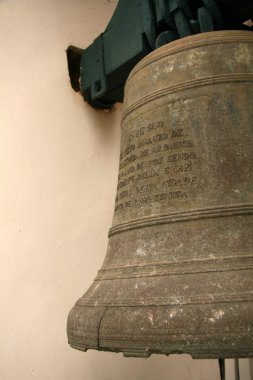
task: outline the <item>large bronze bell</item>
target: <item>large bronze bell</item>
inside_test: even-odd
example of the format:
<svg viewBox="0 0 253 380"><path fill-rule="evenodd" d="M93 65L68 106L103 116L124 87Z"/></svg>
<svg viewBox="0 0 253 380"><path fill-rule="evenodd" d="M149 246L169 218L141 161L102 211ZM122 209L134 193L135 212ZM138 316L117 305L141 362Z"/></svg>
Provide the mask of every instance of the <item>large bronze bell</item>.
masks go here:
<svg viewBox="0 0 253 380"><path fill-rule="evenodd" d="M126 356L148 356L152 353L188 353L195 358L248 357L253 355L253 124L253 33L244 31L222 31L201 34L181 39L154 51L139 63L130 74L125 88L118 186L113 224L109 232L108 250L102 267L90 288L71 310L68 321L68 335L70 346L81 350L94 349L121 352Z"/></svg>

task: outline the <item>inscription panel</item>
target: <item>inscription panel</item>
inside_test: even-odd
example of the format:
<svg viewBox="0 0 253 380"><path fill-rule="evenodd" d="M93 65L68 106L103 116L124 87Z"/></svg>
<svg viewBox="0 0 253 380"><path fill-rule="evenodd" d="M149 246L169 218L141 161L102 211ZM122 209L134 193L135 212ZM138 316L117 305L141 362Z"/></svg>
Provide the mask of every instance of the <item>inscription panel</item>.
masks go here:
<svg viewBox="0 0 253 380"><path fill-rule="evenodd" d="M172 211L185 203L189 203L194 197L200 181L199 176L199 167L200 163L199 150L195 143L193 133L187 123L182 127L168 118L168 112L164 115L159 111L156 118L153 113L152 121L147 124L144 122L149 118L130 118L123 124L117 193L115 205L115 211L114 222L117 222L118 216L122 217L122 213L129 219ZM177 117L180 114L176 112Z"/></svg>

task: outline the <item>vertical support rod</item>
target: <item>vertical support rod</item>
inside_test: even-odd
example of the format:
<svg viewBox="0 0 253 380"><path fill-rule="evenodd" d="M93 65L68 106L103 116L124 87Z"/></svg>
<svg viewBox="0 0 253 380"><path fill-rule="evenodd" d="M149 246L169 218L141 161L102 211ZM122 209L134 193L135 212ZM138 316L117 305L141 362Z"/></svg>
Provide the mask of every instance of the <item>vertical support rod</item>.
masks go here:
<svg viewBox="0 0 253 380"><path fill-rule="evenodd" d="M219 360L218 358L219 364L220 374L221 380L225 380L225 359L221 358Z"/></svg>
<svg viewBox="0 0 253 380"><path fill-rule="evenodd" d="M240 376L239 365L239 361L237 357L234 361L235 367L235 380L240 380Z"/></svg>

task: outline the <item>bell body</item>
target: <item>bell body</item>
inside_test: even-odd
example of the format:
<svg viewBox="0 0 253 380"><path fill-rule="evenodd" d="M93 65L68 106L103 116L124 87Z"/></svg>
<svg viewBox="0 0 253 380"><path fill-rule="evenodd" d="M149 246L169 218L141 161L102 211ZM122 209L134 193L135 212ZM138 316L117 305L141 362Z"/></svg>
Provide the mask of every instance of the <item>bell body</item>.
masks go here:
<svg viewBox="0 0 253 380"><path fill-rule="evenodd" d="M149 55L134 68L127 81L121 129L121 148L118 185L112 228L110 228L108 250L102 267L90 288L71 310L68 321L68 335L70 346L81 350L92 349L122 352L126 356L148 356L152 353L189 353L193 358L248 357L253 355L253 111L253 36L252 32L232 31L223 31L196 35L179 40L164 46Z"/></svg>

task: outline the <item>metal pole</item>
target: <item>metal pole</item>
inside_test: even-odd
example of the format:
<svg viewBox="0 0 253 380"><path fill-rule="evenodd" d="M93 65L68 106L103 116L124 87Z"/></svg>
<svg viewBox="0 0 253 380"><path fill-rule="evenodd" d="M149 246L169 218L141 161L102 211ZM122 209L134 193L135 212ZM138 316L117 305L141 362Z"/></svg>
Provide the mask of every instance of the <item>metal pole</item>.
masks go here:
<svg viewBox="0 0 253 380"><path fill-rule="evenodd" d="M225 359L221 359L223 358L219 359L218 358L219 364L220 374L221 380L225 380Z"/></svg>
<svg viewBox="0 0 253 380"><path fill-rule="evenodd" d="M235 370L235 380L240 380L240 376L239 365L239 360L237 358L234 360Z"/></svg>

